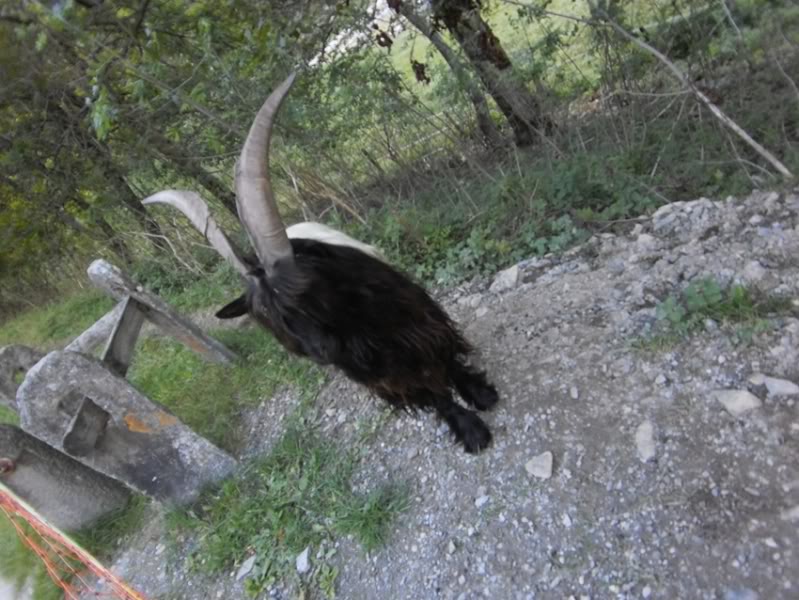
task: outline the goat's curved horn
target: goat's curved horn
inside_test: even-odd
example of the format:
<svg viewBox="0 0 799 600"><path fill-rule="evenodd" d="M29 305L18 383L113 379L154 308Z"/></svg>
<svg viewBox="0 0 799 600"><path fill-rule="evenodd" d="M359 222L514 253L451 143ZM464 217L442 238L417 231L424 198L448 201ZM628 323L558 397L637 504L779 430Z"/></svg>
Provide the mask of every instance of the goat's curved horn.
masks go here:
<svg viewBox="0 0 799 600"><path fill-rule="evenodd" d="M267 274L271 274L274 264L279 260L293 260L293 251L280 216L271 186L269 174L269 152L272 127L276 115L295 78L293 72L279 87L272 92L259 111L251 127L236 166L235 184L239 217Z"/></svg>
<svg viewBox="0 0 799 600"><path fill-rule="evenodd" d="M190 221L207 239L217 252L235 268L241 275L246 276L249 270L242 259L239 251L217 224L210 214L209 208L204 200L195 192L179 190L165 190L152 195L143 200L143 204L153 204L158 203L167 204L181 211Z"/></svg>

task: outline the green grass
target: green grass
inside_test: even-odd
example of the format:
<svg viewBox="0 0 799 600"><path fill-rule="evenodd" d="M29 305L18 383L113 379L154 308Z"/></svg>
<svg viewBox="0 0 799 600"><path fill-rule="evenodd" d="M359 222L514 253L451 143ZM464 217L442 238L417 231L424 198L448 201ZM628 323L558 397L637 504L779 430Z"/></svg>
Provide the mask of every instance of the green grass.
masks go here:
<svg viewBox="0 0 799 600"><path fill-rule="evenodd" d="M232 267L214 255L208 256L203 252L197 259L209 265L202 275L186 271L182 266L159 258L150 258L139 262L131 277L150 291L159 295L180 311L187 312L211 306L222 306L242 293L241 279Z"/></svg>
<svg viewBox="0 0 799 600"><path fill-rule="evenodd" d="M19 590L30 580L33 600L59 600L63 598L63 592L51 579L41 561L20 538L14 526L4 515L0 515L0 574ZM90 527L72 534L74 540L93 555L101 559L107 558L119 539L134 532L140 527L147 501L142 496L133 496L127 507L105 517ZM39 536L23 523L23 531L37 541Z"/></svg>
<svg viewBox="0 0 799 600"><path fill-rule="evenodd" d="M77 543L88 550L96 557L104 559L110 556L120 540L134 533L141 527L147 505L149 501L146 497L139 495L133 495L126 507L106 516L90 527L75 533L73 537Z"/></svg>
<svg viewBox="0 0 799 600"><path fill-rule="evenodd" d="M316 393L324 379L322 371L309 362L291 356L267 333L258 327L237 330L219 330L211 334L239 355L239 360L232 367L208 363L183 345L168 338L154 337L140 340L128 378L133 384L150 398L166 406L194 431L224 448L233 449L237 441L237 417L242 407L257 405L264 398L268 398L281 386L291 385L307 398Z"/></svg>
<svg viewBox="0 0 799 600"><path fill-rule="evenodd" d="M19 415L15 411L10 408L0 404L0 424L4 424L19 425Z"/></svg>
<svg viewBox="0 0 799 600"><path fill-rule="evenodd" d="M309 545L312 569L309 579L329 594L334 584L335 570L324 561L332 555L327 553L321 560L315 558L318 550L332 540L334 535L353 535L367 551L377 548L386 541L391 521L406 507L407 497L403 490L393 486L382 487L367 495L355 494L351 488L350 480L358 459L357 454L318 437L307 424L295 423L289 427L281 440L268 456L247 466L237 478L226 483L218 490L201 499L196 508L199 516L176 515L171 520L174 529L192 528L202 540L193 558L193 566L214 572L228 569L255 553L256 561L246 585L250 592L256 594L276 579L294 573L294 560Z"/></svg>
<svg viewBox="0 0 799 600"><path fill-rule="evenodd" d="M113 307L114 301L99 291L90 290L69 296L62 301L28 311L0 325L0 345L19 343L43 349L54 347L78 335Z"/></svg>
<svg viewBox="0 0 799 600"><path fill-rule="evenodd" d="M669 296L656 307L657 327L652 334L636 341L635 345L641 349L662 350L673 346L681 340L705 330L707 321L734 326L733 333L736 342L743 343L750 341L753 335L769 330L773 318L795 312L795 308L789 298L767 296L754 289L741 285L722 286L712 278L700 278L690 284L678 294Z"/></svg>

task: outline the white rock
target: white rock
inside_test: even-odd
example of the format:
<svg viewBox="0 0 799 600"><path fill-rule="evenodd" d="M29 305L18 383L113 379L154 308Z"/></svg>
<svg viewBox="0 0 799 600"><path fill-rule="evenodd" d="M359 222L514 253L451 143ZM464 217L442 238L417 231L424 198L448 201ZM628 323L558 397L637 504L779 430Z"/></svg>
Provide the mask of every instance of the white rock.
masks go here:
<svg viewBox="0 0 799 600"><path fill-rule="evenodd" d="M451 539L448 544L447 550L450 555L455 553L456 549L456 547L453 541Z"/></svg>
<svg viewBox="0 0 799 600"><path fill-rule="evenodd" d="M239 568L236 574L236 580L239 581L241 580L249 574L253 567L256 559L256 555L252 555L243 562Z"/></svg>
<svg viewBox="0 0 799 600"><path fill-rule="evenodd" d="M478 509L484 506L488 502L490 498L486 495L484 495L479 497L474 501L475 505Z"/></svg>
<svg viewBox="0 0 799 600"><path fill-rule="evenodd" d="M770 377L760 373L752 375L748 381L754 385L765 385L768 391L769 395L776 396L790 396L799 395L799 386L788 380Z"/></svg>
<svg viewBox="0 0 799 600"><path fill-rule="evenodd" d="M636 241L637 245L644 247L648 247L653 245L657 242L655 237L649 234L643 233L638 236Z"/></svg>
<svg viewBox="0 0 799 600"><path fill-rule="evenodd" d="M576 401L579 397L579 391L577 387L573 386L570 389L570 397Z"/></svg>
<svg viewBox="0 0 799 600"><path fill-rule="evenodd" d="M534 457L525 464L525 469L529 475L542 479L546 479L550 478L552 474L553 456L550 451L547 451Z"/></svg>
<svg viewBox="0 0 799 600"><path fill-rule="evenodd" d="M299 574L303 574L307 573L310 569L310 565L309 556L310 546L304 549L296 558L295 565L296 563L296 569Z"/></svg>
<svg viewBox="0 0 799 600"><path fill-rule="evenodd" d="M782 511L780 515L783 520L790 521L799 521L799 504L789 509Z"/></svg>
<svg viewBox="0 0 799 600"><path fill-rule="evenodd" d="M572 525L572 520L568 513L564 513L562 516L562 522L565 527L570 528Z"/></svg>
<svg viewBox="0 0 799 600"><path fill-rule="evenodd" d="M723 405L728 412L734 416L739 416L761 406L761 401L750 392L743 390L715 390L710 394Z"/></svg>
<svg viewBox="0 0 799 600"><path fill-rule="evenodd" d="M477 318L481 318L487 314L489 310L487 307L482 306L478 308L477 309L475 313L475 314Z"/></svg>
<svg viewBox="0 0 799 600"><path fill-rule="evenodd" d="M495 278L490 287L490 291L495 293L505 291L513 288L517 286L519 279L519 269L518 265L515 265L498 273Z"/></svg>
<svg viewBox="0 0 799 600"><path fill-rule="evenodd" d="M749 261L745 266L742 273L742 276L745 282L754 283L761 281L765 276L767 272L765 268L757 261Z"/></svg>
<svg viewBox="0 0 799 600"><path fill-rule="evenodd" d="M654 458L656 453L653 424L649 421L643 421L638 427L635 434L635 440L638 456L642 462L646 462Z"/></svg>

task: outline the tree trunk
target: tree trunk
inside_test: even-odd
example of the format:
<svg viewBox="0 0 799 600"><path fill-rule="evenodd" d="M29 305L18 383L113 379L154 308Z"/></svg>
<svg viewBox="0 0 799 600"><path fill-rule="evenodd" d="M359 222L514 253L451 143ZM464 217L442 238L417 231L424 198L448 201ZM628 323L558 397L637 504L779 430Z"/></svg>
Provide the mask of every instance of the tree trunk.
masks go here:
<svg viewBox="0 0 799 600"><path fill-rule="evenodd" d="M513 130L517 146L527 146L533 142L537 134L549 132L553 127L551 120L544 115L537 99L522 85L512 79L512 64L500 41L480 14L480 2L473 0L434 0L432 3L435 22L444 26L453 35L478 74L482 82L505 116Z"/></svg>
<svg viewBox="0 0 799 600"><path fill-rule="evenodd" d="M465 66L455 53L432 27L423 16L416 12L410 2L400 2L397 8L398 12L403 16L423 35L428 39L439 52L458 79L464 85L475 110L478 127L488 145L494 147L502 145L502 136L491 117L488 105L483 93L475 82Z"/></svg>

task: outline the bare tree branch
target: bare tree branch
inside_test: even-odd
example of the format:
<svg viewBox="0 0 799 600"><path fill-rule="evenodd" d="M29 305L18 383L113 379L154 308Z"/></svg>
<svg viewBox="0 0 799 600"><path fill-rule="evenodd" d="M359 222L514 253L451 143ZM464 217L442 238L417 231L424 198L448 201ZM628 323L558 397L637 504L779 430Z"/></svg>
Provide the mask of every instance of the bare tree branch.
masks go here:
<svg viewBox="0 0 799 600"><path fill-rule="evenodd" d="M610 27L617 33L643 50L651 54L667 67L679 82L693 93L720 121L748 144L753 149L787 179L793 179L794 175L778 158L756 141L732 119L728 116L700 90L690 80L675 63L658 50L643 40L636 37L618 24L605 12L599 9L595 9L595 14L601 15L603 23Z"/></svg>

